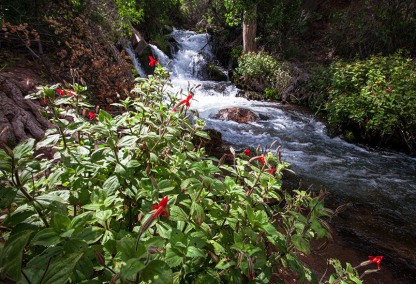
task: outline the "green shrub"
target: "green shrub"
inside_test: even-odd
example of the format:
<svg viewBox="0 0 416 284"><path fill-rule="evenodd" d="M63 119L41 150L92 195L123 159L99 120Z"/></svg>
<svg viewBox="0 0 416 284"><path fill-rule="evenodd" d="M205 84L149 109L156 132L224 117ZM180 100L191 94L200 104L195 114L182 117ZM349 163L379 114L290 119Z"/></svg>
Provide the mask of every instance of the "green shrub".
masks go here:
<svg viewBox="0 0 416 284"><path fill-rule="evenodd" d="M413 60L400 53L389 56L373 56L366 60L356 60L350 63L336 62L331 66L332 78L331 85L327 87L329 97L326 106L330 125L342 132L349 130L353 132L355 136L370 141L378 140L381 144L398 140L401 146L405 146L410 150L416 150L416 66Z"/></svg>
<svg viewBox="0 0 416 284"><path fill-rule="evenodd" d="M130 96L121 103L114 104L125 111L115 117L102 110L98 114L90 110L86 118L81 108L93 108L83 101L85 88L75 85L70 88L44 87L33 97L43 101L56 126L38 144L31 138L12 150L2 143L0 151L0 208L3 215L1 236L6 241L0 252L1 279L34 283L121 283L193 283L201 281L212 283L238 283L254 280L268 284L273 273L283 269L293 270L301 280L314 278L298 257L300 253L310 253L310 240L329 236L324 219L332 214L323 205L324 194L314 196L304 191L296 190L290 194L281 189L282 172L289 165L270 153L237 154L232 150L218 162L206 157L204 149L193 145L192 140L209 138L202 129L205 123L196 117L191 121L187 118L188 104L192 102L194 87L187 91L187 99L176 103L175 97L164 92L168 75L158 64L154 76L141 80ZM35 153L47 152L51 146L50 158ZM230 159L231 165L223 164L224 159ZM168 95L170 103L162 103ZM279 201L274 204L267 202L273 199Z"/></svg>
<svg viewBox="0 0 416 284"><path fill-rule="evenodd" d="M237 76L237 83L242 84L245 88L263 92L267 89L269 95L273 89L276 94L276 98L287 88L291 80L291 77L288 64L284 62L280 62L266 52L259 52L257 53L248 53L241 56L238 61L238 66L235 71Z"/></svg>

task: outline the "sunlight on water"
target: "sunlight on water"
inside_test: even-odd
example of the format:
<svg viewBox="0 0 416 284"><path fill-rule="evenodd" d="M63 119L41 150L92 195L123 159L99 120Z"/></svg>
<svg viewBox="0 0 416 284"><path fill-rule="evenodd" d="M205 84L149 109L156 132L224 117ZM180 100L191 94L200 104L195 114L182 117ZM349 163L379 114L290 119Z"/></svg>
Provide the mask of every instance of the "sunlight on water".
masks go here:
<svg viewBox="0 0 416 284"><path fill-rule="evenodd" d="M416 199L416 159L403 154L372 151L346 142L339 138L330 138L326 133L325 125L317 120L313 115L303 113L275 103L252 101L243 98L237 97L238 89L229 82L221 82L203 81L199 79L197 70L212 59L211 47L206 43L209 37L205 34L198 35L193 32L175 30L172 35L179 44L179 51L173 56L172 77L172 82L176 91L182 89L185 93L189 86L203 84L196 91L190 107L199 111L200 116L207 120L207 128L213 128L221 132L224 140L230 143L238 150L242 150L248 147L266 146L276 141L282 146L282 154L284 159L293 164L293 169L304 178L324 187L340 196L344 196L372 207L386 212L386 206L391 206L390 212L399 212L408 224L409 231L416 223L416 213L415 202L407 202L406 198ZM260 121L247 124L240 124L230 121L220 121L213 118L219 110L228 107L238 107L251 109L261 117ZM200 54L203 47L205 55Z"/></svg>

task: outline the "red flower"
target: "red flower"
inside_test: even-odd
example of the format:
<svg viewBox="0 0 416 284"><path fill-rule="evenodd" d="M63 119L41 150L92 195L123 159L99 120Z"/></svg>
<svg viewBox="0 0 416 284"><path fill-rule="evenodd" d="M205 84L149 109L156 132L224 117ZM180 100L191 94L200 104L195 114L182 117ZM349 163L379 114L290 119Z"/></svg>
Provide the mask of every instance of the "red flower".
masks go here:
<svg viewBox="0 0 416 284"><path fill-rule="evenodd" d="M271 168L273 169L269 169L268 172L273 175L276 170L276 168Z"/></svg>
<svg viewBox="0 0 416 284"><path fill-rule="evenodd" d="M245 149L247 150L244 150L244 154L249 157L250 157L251 151L249 149Z"/></svg>
<svg viewBox="0 0 416 284"><path fill-rule="evenodd" d="M95 112L90 111L88 113L90 121L91 120L93 119L98 115L94 113Z"/></svg>
<svg viewBox="0 0 416 284"><path fill-rule="evenodd" d="M344 67L341 65L338 67L342 69Z"/></svg>
<svg viewBox="0 0 416 284"><path fill-rule="evenodd" d="M179 104L180 105L185 104L188 108L190 105L190 100L192 99L193 95L191 94L189 94L186 99L182 100Z"/></svg>
<svg viewBox="0 0 416 284"><path fill-rule="evenodd" d="M360 105L359 110L363 110L363 107L361 106Z"/></svg>
<svg viewBox="0 0 416 284"><path fill-rule="evenodd" d="M265 163L265 159L264 161L265 154L264 154L260 156L253 157L252 160L259 160L260 164L264 165Z"/></svg>
<svg viewBox="0 0 416 284"><path fill-rule="evenodd" d="M383 256L368 256L368 259L372 262L370 263L375 263L376 265L377 263L378 269L380 269L380 265L381 261L383 258Z"/></svg>
<svg viewBox="0 0 416 284"><path fill-rule="evenodd" d="M42 102L47 103L47 100L45 99L42 100L44 101Z"/></svg>
<svg viewBox="0 0 416 284"><path fill-rule="evenodd" d="M59 88L57 88L56 91L60 96L64 96L65 95L65 91Z"/></svg>
<svg viewBox="0 0 416 284"><path fill-rule="evenodd" d="M327 91L332 91L334 89L330 87L329 88L328 86Z"/></svg>
<svg viewBox="0 0 416 284"><path fill-rule="evenodd" d="M152 56L148 56L149 60L149 66L153 67L158 64L158 60L157 62Z"/></svg>
<svg viewBox="0 0 416 284"><path fill-rule="evenodd" d="M166 212L166 208L168 201L168 196L166 196L156 205L152 206L152 210L157 210L153 213L152 218L155 218L159 216L159 215L164 216L168 218L169 216L167 210Z"/></svg>
<svg viewBox="0 0 416 284"><path fill-rule="evenodd" d="M386 89L387 94L388 93L392 92L393 89L390 87Z"/></svg>
<svg viewBox="0 0 416 284"><path fill-rule="evenodd" d="M185 105L188 107L190 107L190 101L193 97L193 94L189 94L186 99L185 99L181 101L173 108L173 112L176 112L176 107L184 104Z"/></svg>

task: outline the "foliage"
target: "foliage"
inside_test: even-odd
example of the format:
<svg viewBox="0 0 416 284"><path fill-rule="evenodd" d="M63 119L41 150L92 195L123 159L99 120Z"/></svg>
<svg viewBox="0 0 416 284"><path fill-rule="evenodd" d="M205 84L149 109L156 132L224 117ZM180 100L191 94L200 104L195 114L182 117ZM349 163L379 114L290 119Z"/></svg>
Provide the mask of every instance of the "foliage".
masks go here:
<svg viewBox="0 0 416 284"><path fill-rule="evenodd" d="M238 61L238 67L235 69L237 77L237 83L242 85L246 88L258 91L264 91L268 88L268 94L271 94L272 91L276 94L274 98L277 99L283 91L287 88L291 78L288 65L284 62L280 62L266 52L260 52L256 53L249 53L241 56Z"/></svg>
<svg viewBox="0 0 416 284"><path fill-rule="evenodd" d="M400 52L390 56L373 56L366 60L356 60L350 63L336 62L331 66L331 84L325 87L328 93L326 108L330 125L341 132L348 130L352 132L356 137L371 141L378 140L380 144L400 138L399 144L413 151L416 149L416 66L413 60Z"/></svg>
<svg viewBox="0 0 416 284"><path fill-rule="evenodd" d="M2 212L2 236L6 241L0 253L0 266L2 278L23 283L74 283L133 282L174 283L207 281L211 283L254 281L268 284L273 272L283 269L293 270L301 280L313 281L312 273L300 261L297 255L310 253L310 239L329 237L325 220L332 213L323 206L324 193L315 196L299 189L291 193L281 190L282 173L289 165L270 152L261 155L237 154L232 150L216 163L204 154L204 150L191 142L209 138L202 129L206 123L195 116L189 120L187 104L176 103L176 97L165 92L169 75L159 64L155 70L155 76L140 80L128 98L114 105L125 111L114 116L102 110L97 114L93 111L86 112L93 107L85 102L85 88L76 84L72 88L44 87L30 97L42 100L47 104L46 110L56 126L39 142L29 139L12 150L3 144L0 153L0 208ZM177 112L170 111L175 104L180 107ZM195 87L187 91L192 95ZM231 164L224 164L226 158Z"/></svg>
<svg viewBox="0 0 416 284"><path fill-rule="evenodd" d="M115 99L108 96L112 93L119 93L125 90L129 90L133 85L133 79L131 71L131 66L126 61L124 52L120 53L117 49L97 27L90 20L83 16L76 16L68 10L68 17L51 16L44 19L54 31L57 36L56 41L56 56L60 64L58 68L53 68L55 73L66 80L72 82L83 82L88 84L90 88L97 96L96 101L105 104L111 103Z"/></svg>
<svg viewBox="0 0 416 284"><path fill-rule="evenodd" d="M373 0L369 1L353 1L352 4L343 9L332 11L330 18L330 33L327 37L331 39L331 43L336 49L337 54L350 57L358 55L361 57L366 57L381 52L386 54L394 52L399 49L408 49L415 52L416 40L416 6L415 1L408 0L402 1L382 1Z"/></svg>
<svg viewBox="0 0 416 284"><path fill-rule="evenodd" d="M309 22L310 15L309 11L305 10L302 5L302 1L298 0L281 0L279 1L271 0L259 2L258 11L258 31L259 37L257 42L261 45L265 45L268 50L279 51L284 51L286 50L290 40L299 35L304 31L306 26Z"/></svg>
<svg viewBox="0 0 416 284"><path fill-rule="evenodd" d="M143 11L143 21L138 25L138 29L149 38L166 34L165 26L176 26L181 24L182 20L182 14L180 11L180 1L172 0L145 0L140 2L140 7Z"/></svg>

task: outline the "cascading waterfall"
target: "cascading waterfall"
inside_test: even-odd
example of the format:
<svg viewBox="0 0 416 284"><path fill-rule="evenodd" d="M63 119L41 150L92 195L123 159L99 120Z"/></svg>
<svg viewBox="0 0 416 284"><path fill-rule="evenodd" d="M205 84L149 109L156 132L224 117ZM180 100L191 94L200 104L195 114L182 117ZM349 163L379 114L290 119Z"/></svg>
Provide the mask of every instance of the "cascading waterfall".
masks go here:
<svg viewBox="0 0 416 284"><path fill-rule="evenodd" d="M137 58L136 53L135 53L133 48L131 42L128 42L128 44L123 46L125 50L132 60L134 66L136 70L140 77L145 77L146 75L146 74Z"/></svg>
<svg viewBox="0 0 416 284"><path fill-rule="evenodd" d="M283 159L291 163L295 172L299 174L305 182L328 189L335 200L345 203L350 202L373 213L372 218L361 218L359 229L357 225L353 230L384 248L388 242L393 247L392 240L399 241L399 246L411 247L416 245L416 187L416 158L399 153L370 150L348 143L339 138L332 138L327 135L326 127L312 115L291 106L267 102L251 101L237 97L237 88L229 82L204 81L200 72L213 57L208 35L188 31L174 30L171 35L177 41L174 48L172 63L169 67L172 74L172 82L177 90L181 89L186 90L188 84L195 85L202 83L202 87L197 89L190 107L198 110L200 116L206 120L208 128L213 128L221 132L224 140L240 150L251 147L271 145L276 140L282 147ZM228 107L241 107L250 109L258 114L261 119L255 123L241 124L231 121L220 121L212 118L219 110ZM396 254L399 249L396 244Z"/></svg>

